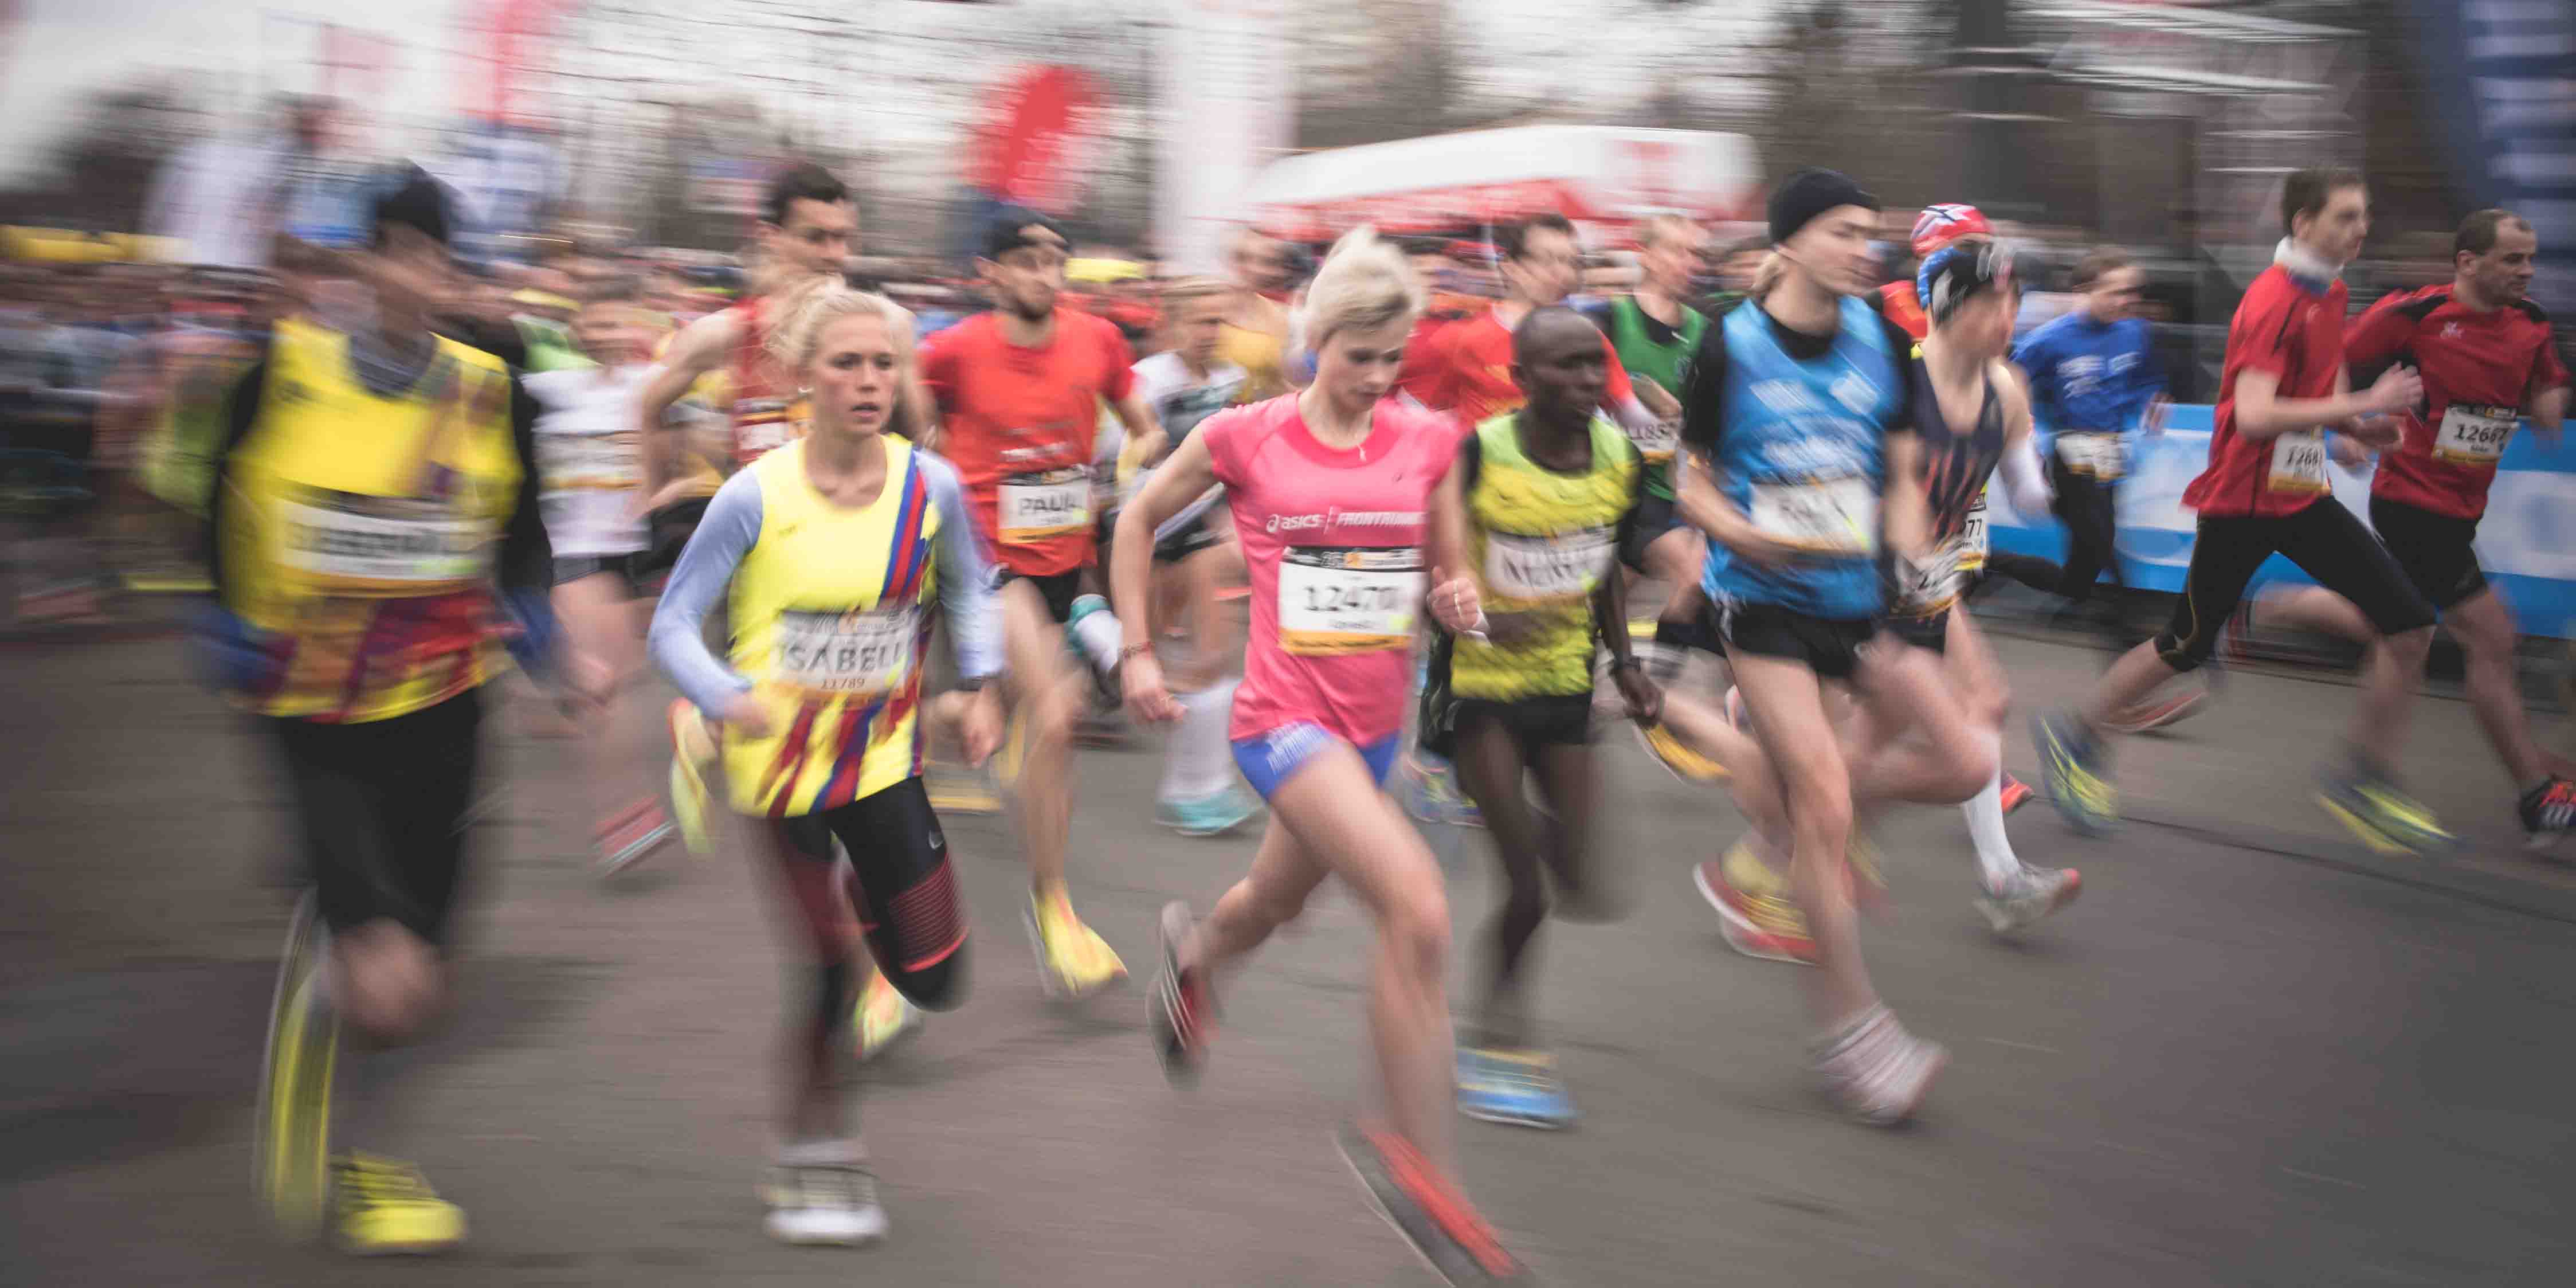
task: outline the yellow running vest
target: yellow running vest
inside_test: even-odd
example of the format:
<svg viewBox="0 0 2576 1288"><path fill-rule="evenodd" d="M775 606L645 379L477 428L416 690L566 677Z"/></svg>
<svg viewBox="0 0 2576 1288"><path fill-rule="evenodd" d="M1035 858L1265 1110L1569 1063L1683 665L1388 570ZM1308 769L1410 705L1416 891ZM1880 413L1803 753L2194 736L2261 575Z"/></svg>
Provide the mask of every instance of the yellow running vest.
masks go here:
<svg viewBox="0 0 2576 1288"><path fill-rule="evenodd" d="M1240 327L1229 321L1222 325L1217 357L1219 362L1235 365L1246 373L1246 380L1236 399L1238 404L1257 402L1289 391L1291 387L1283 371L1285 338L1279 334Z"/></svg>
<svg viewBox="0 0 2576 1288"><path fill-rule="evenodd" d="M806 478L802 438L769 452L746 468L761 487L762 529L731 579L728 607L732 625L731 666L753 682L773 725L769 736L752 738L729 724L723 734L723 758L732 807L744 814L773 817L804 815L846 804L919 774L922 750L918 720L921 675L937 593L933 552L941 521L909 443L887 434L885 487L865 509L846 509L824 498Z"/></svg>
<svg viewBox="0 0 2576 1288"><path fill-rule="evenodd" d="M499 358L440 337L431 364L411 389L380 397L359 383L343 334L288 319L276 325L257 417L228 464L222 547L228 605L252 627L276 634L286 652L280 686L247 699L262 714L336 722L378 721L426 708L482 684L498 670L490 582L494 552L516 505L523 468L512 441L509 375Z"/></svg>
<svg viewBox="0 0 2576 1288"><path fill-rule="evenodd" d="M1535 618L1543 629L1513 648L1462 637L1455 641L1450 663L1451 690L1458 697L1507 701L1533 697L1590 694L1593 686L1594 627L1589 600L1603 577L1616 575L1618 525L1636 504L1643 461L1621 429L1597 415L1591 422L1592 466L1585 474L1563 474L1531 461L1520 448L1515 413L1500 414L1480 423L1475 432L1480 464L1466 503L1469 519L1469 554L1478 570L1487 613L1515 613Z"/></svg>

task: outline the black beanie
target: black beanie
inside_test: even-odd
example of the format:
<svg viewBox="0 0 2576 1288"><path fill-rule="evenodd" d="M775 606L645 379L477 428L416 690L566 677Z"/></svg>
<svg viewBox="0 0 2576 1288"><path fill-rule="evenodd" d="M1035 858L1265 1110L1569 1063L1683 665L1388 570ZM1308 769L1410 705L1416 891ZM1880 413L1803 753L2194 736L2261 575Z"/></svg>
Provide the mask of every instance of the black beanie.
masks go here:
<svg viewBox="0 0 2576 1288"><path fill-rule="evenodd" d="M1826 169L1804 169L1788 177L1772 192L1767 209L1770 240L1776 245L1790 239L1815 218L1834 208L1857 205L1873 212L1883 209L1878 199L1841 173Z"/></svg>

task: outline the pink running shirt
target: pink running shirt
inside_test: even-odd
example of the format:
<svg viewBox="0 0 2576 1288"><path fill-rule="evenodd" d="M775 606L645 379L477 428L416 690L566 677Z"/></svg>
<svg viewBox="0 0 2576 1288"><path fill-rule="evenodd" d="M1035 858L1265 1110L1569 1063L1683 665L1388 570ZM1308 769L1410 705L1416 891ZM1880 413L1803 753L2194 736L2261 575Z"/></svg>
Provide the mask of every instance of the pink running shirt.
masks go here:
<svg viewBox="0 0 2576 1288"><path fill-rule="evenodd" d="M1371 435L1357 447L1338 451L1319 442L1303 422L1294 393L1212 415L1194 433L1204 435L1235 524L1250 575L1252 611L1244 678L1235 695L1229 733L1237 741L1295 723L1309 722L1363 748L1401 730L1411 675L1411 651L1422 608L1427 497L1449 469L1463 429L1449 417L1385 398L1374 408Z"/></svg>

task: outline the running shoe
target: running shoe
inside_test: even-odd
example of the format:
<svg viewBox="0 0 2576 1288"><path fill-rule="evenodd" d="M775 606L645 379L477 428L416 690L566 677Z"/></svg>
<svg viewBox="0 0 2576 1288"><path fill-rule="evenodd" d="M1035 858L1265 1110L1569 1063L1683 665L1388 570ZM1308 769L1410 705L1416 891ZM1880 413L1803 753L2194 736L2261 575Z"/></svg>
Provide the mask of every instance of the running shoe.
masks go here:
<svg viewBox="0 0 2576 1288"><path fill-rule="evenodd" d="M2195 689L2161 700L2152 699L2133 705L2114 714L2103 726L2112 732L2124 734L2135 734L2159 730L2182 721L2199 712L2207 702L2208 692L2204 689Z"/></svg>
<svg viewBox="0 0 2576 1288"><path fill-rule="evenodd" d="M1541 1050L1461 1047L1457 1051L1457 1106L1463 1115L1481 1121L1551 1130L1571 1127L1578 1115L1555 1069L1553 1057Z"/></svg>
<svg viewBox="0 0 2576 1288"><path fill-rule="evenodd" d="M863 1063L882 1055L900 1041L918 1032L924 1024L924 1016L880 973L872 972L853 1013L857 1058Z"/></svg>
<svg viewBox="0 0 2576 1288"><path fill-rule="evenodd" d="M415 1255L442 1252L462 1244L467 1226L462 1209L439 1198L412 1163L354 1152L334 1161L332 1233L340 1248L355 1255Z"/></svg>
<svg viewBox="0 0 2576 1288"><path fill-rule="evenodd" d="M1719 915L1721 933L1730 947L1746 956L1795 964L1813 964L1818 954L1803 913L1788 896L1785 880L1755 856L1741 840L1723 858L1696 865L1692 876L1697 889Z"/></svg>
<svg viewBox="0 0 2576 1288"><path fill-rule="evenodd" d="M2007 933L2033 923L2076 900L2081 891L2081 875L2073 868L2051 869L2023 865L1999 888L1989 885L1973 902L1998 934Z"/></svg>
<svg viewBox="0 0 2576 1288"><path fill-rule="evenodd" d="M1149 1003L1149 1027L1167 1079L1177 1086L1194 1084L1204 1064L1207 1047L1217 1028L1213 995L1201 973L1184 971L1179 964L1179 950L1195 923L1186 902L1172 901L1162 907L1157 926L1159 967Z"/></svg>
<svg viewBox="0 0 2576 1288"><path fill-rule="evenodd" d="M296 1243L315 1237L329 1217L334 1167L328 1149L333 1084L338 1048L338 1022L324 995L329 933L319 916L317 897L308 890L297 905L282 954L269 1023L255 1126L255 1184L281 1235Z"/></svg>
<svg viewBox="0 0 2576 1288"><path fill-rule="evenodd" d="M2002 775L1999 796L2001 813L2008 817L2036 796L2036 792L2029 785L2008 772Z"/></svg>
<svg viewBox="0 0 2576 1288"><path fill-rule="evenodd" d="M1894 1126L1913 1116L1948 1057L1945 1047L1909 1035L1883 1005L1874 1005L1840 1034L1821 1041L1814 1049L1813 1067L1827 1096L1860 1121L1877 1126Z"/></svg>
<svg viewBox="0 0 2576 1288"><path fill-rule="evenodd" d="M1336 1139L1343 1157L1361 1181L1376 1210L1447 1283L1464 1288L1480 1285L1532 1283L1526 1269L1501 1246L1497 1236L1459 1191L1409 1142L1387 1130L1354 1125L1339 1132Z"/></svg>
<svg viewBox="0 0 2576 1288"><path fill-rule="evenodd" d="M1724 765L1698 753L1683 742L1661 723L1634 726L1637 738L1646 751L1678 780L1691 785L1707 785L1726 781L1731 775Z"/></svg>
<svg viewBox="0 0 2576 1288"><path fill-rule="evenodd" d="M640 860L673 836L676 831L668 813L659 802L648 799L636 802L625 811L602 822L595 831L597 873L603 877L616 875Z"/></svg>
<svg viewBox="0 0 2576 1288"><path fill-rule="evenodd" d="M855 1246L883 1239L888 1231L887 1217L877 1198L876 1181L863 1148L855 1139L799 1143L781 1147L760 1189L768 1211L763 1225L772 1238L789 1244Z"/></svg>
<svg viewBox="0 0 2576 1288"><path fill-rule="evenodd" d="M713 852L707 821L712 807L703 767L717 759L717 747L696 707L684 699L675 699L667 712L673 747L669 786L671 812L686 846L692 853L702 856Z"/></svg>
<svg viewBox="0 0 2576 1288"><path fill-rule="evenodd" d="M1157 799L1156 823L1187 837L1206 837L1226 834L1259 815L1263 807L1258 799L1237 785L1230 784L1215 793L1191 800Z"/></svg>
<svg viewBox="0 0 2576 1288"><path fill-rule="evenodd" d="M2109 780L2106 759L2097 738L2069 713L2043 713L2033 717L2033 741L2043 760L2051 802L2076 832L2097 838L2114 831L2120 819L2117 787Z"/></svg>
<svg viewBox="0 0 2576 1288"><path fill-rule="evenodd" d="M2519 801L2518 812L2530 848L2537 850L2554 846L2576 828L2576 782L2554 777L2525 794Z"/></svg>
<svg viewBox="0 0 2576 1288"><path fill-rule="evenodd" d="M1458 827L1481 828L1484 824L1480 808L1456 784L1453 767L1442 757L1417 746L1403 765L1403 789L1401 793L1406 809L1419 821Z"/></svg>
<svg viewBox="0 0 2576 1288"><path fill-rule="evenodd" d="M1081 998L1127 975L1126 968L1110 946L1076 916L1061 885L1048 894L1033 893L1024 918L1040 966L1042 983L1050 997Z"/></svg>
<svg viewBox="0 0 2576 1288"><path fill-rule="evenodd" d="M2398 789L2395 784L2371 769L2357 766L2327 772L2316 795L2320 804L2370 849L2383 854L2434 857L2457 846L2457 838L2441 827L2431 811Z"/></svg>

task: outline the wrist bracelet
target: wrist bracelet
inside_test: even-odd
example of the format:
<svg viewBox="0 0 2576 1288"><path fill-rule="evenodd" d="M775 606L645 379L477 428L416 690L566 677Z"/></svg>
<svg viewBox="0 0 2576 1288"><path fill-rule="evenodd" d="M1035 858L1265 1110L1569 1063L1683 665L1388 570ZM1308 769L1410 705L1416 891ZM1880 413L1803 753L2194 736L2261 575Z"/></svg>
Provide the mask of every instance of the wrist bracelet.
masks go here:
<svg viewBox="0 0 2576 1288"><path fill-rule="evenodd" d="M1122 645L1117 656L1117 664L1122 666L1128 660L1137 656L1150 654L1155 646L1149 642Z"/></svg>
<svg viewBox="0 0 2576 1288"><path fill-rule="evenodd" d="M1642 669L1642 661L1632 654L1622 657L1614 658L1611 669L1615 672L1621 670Z"/></svg>

